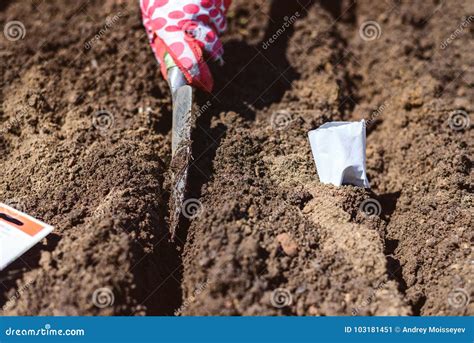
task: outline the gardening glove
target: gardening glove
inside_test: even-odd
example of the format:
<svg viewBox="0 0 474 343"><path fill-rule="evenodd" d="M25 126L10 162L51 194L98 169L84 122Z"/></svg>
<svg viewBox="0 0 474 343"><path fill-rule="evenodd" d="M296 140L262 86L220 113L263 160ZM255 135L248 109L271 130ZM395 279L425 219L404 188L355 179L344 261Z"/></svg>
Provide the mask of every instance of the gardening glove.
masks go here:
<svg viewBox="0 0 474 343"><path fill-rule="evenodd" d="M168 54L183 73L188 83L211 93L213 86L213 79L209 68L204 58L204 52L214 60L222 63L223 48L218 36L225 31L227 24L225 15L232 0L140 0L144 26L147 31L152 49L160 65L161 71L166 80L169 62L166 58Z"/></svg>

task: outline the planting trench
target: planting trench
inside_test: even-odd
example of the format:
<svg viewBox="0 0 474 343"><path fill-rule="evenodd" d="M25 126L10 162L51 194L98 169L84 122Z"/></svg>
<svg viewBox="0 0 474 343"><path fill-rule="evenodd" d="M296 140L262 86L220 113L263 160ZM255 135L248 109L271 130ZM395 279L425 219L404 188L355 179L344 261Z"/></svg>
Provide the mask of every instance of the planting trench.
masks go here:
<svg viewBox="0 0 474 343"><path fill-rule="evenodd" d="M0 199L56 226L55 232L1 273L1 304L5 314L68 314L303 315L472 315L472 305L453 303L453 294L472 296L471 170L472 132L467 129L457 131L448 127L449 114L454 110L472 111L472 62L467 49L473 31L468 29L443 50L439 45L472 10L465 1L452 5L429 3L416 7L409 3L333 2L235 1L229 15L229 31L225 36L226 66L215 70L217 88L211 97L199 93L198 104L203 110L193 134L195 160L191 171L190 195L201 203L199 215L179 229L177 242L169 243L166 222L169 181L166 173L170 157L170 103L166 83L162 81L146 42L136 3L84 1L73 6L57 1L33 1L27 6L11 0L0 7L0 22L22 20L28 31L23 41L1 41L2 104L0 145L4 172L0 178ZM306 136L307 131L331 120L358 120L365 118L368 122L367 163L372 192L349 186L339 188L318 183ZM359 27L367 20L376 20L382 30L379 38L368 41L361 39ZM366 216L359 206L372 198L380 203L380 216ZM113 296L113 304L102 308L93 299L98 290ZM88 49L83 45L104 27L106 15L111 25ZM284 26L284 32L263 47Z"/></svg>

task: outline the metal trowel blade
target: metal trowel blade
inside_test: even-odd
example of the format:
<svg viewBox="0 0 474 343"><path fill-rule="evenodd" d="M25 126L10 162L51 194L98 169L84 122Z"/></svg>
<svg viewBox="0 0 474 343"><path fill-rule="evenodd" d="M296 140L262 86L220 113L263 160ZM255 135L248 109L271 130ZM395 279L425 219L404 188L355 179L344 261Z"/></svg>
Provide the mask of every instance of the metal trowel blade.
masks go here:
<svg viewBox="0 0 474 343"><path fill-rule="evenodd" d="M182 215L183 205L186 196L189 167L192 159L191 142L191 132L195 122L195 115L193 112L193 102L194 92L192 86L186 85L177 89L173 95L173 113L172 136L172 158L170 166L172 186L169 205L170 211L170 230L171 240L174 240Z"/></svg>

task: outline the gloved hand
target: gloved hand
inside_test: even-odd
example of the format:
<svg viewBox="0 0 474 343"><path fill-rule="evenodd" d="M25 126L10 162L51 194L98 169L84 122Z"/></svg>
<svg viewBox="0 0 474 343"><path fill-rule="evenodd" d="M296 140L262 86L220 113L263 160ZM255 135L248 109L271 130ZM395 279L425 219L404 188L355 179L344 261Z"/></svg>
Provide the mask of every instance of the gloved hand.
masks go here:
<svg viewBox="0 0 474 343"><path fill-rule="evenodd" d="M189 84L196 86L211 93L213 86L213 79L208 66L205 61L204 52L213 59L222 63L223 48L218 36L225 31L227 24L225 15L232 0L141 0L141 7L144 25L148 33L151 46L160 65L163 76L167 79L167 67L165 57L167 52L183 73Z"/></svg>

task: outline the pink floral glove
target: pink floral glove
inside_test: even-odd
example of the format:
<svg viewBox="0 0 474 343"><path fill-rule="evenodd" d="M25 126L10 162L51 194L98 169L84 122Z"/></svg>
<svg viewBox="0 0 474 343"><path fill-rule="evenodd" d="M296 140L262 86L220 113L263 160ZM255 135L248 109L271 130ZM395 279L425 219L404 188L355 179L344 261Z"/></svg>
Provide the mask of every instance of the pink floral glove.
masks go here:
<svg viewBox="0 0 474 343"><path fill-rule="evenodd" d="M151 46L160 65L163 76L167 79L167 67L165 63L165 54L168 53L183 73L189 83L211 93L213 86L213 79L210 71L204 59L203 50L214 60L222 62L223 48L218 36L225 31L227 25L225 15L232 0L141 0L141 7L144 25L148 33Z"/></svg>

